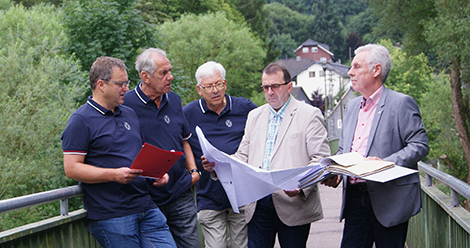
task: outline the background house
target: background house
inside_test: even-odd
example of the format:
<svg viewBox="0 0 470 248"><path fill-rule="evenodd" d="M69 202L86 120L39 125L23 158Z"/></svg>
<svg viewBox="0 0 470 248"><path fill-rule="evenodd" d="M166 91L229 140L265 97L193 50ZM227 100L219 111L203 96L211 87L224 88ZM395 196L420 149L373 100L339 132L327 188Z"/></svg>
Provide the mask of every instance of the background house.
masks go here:
<svg viewBox="0 0 470 248"><path fill-rule="evenodd" d="M293 52L297 55L295 59L283 59L276 61L285 65L288 69L295 87L301 88L310 101L312 98L312 93L317 90L323 97L327 96L326 117L325 119L328 130L328 136L330 140L339 137L341 131L344 108L349 100L357 96L353 92L349 76L347 73L350 67L346 65L342 65L340 61L334 62L331 58L335 55L329 51L329 45L308 39Z"/></svg>
<svg viewBox="0 0 470 248"><path fill-rule="evenodd" d="M301 44L294 52L296 55L296 59L307 58L311 58L313 61L330 62L332 57L335 55L333 53L329 51L329 45L321 43L318 42L311 39L308 39L308 40Z"/></svg>
<svg viewBox="0 0 470 248"><path fill-rule="evenodd" d="M326 121L326 126L328 130L328 137L330 140L339 139L341 133L342 125L342 121L347 103L353 99L361 95L355 91L354 91L352 87L348 87L346 91L330 113L329 114Z"/></svg>
<svg viewBox="0 0 470 248"><path fill-rule="evenodd" d="M333 62L331 58L334 54L329 51L329 46L309 39L294 51L296 54L296 59L283 59L276 61L283 64L284 64L290 72L294 86L298 86L302 87L307 96L311 101L312 97L312 93L317 90L324 96L329 96L329 99L333 99L338 94L342 95L351 84L347 73L349 69L349 66L343 65L339 62ZM328 108L331 112L335 104L332 104Z"/></svg>
<svg viewBox="0 0 470 248"><path fill-rule="evenodd" d="M297 86L293 86L293 89L291 91L291 95L292 95L298 100L308 104L311 104L311 102L307 95L305 93L302 87Z"/></svg>

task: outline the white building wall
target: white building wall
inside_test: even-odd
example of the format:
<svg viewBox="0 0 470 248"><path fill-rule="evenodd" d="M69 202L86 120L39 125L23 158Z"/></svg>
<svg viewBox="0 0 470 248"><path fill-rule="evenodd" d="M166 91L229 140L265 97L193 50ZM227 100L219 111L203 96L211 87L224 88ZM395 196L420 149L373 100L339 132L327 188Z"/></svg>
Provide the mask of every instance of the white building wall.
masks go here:
<svg viewBox="0 0 470 248"><path fill-rule="evenodd" d="M313 64L307 69L303 71L297 75L297 80L296 85L301 86L309 98L310 99L313 92L317 89L324 97L325 93L325 77L321 76L324 72L323 71L322 65L318 63L319 64ZM326 85L328 93L329 94L333 93L333 97L339 92L340 88L340 84L343 84L343 88L349 87L351 85L349 79L345 79L343 78L333 70L326 70ZM315 73L315 77L310 77L310 71Z"/></svg>

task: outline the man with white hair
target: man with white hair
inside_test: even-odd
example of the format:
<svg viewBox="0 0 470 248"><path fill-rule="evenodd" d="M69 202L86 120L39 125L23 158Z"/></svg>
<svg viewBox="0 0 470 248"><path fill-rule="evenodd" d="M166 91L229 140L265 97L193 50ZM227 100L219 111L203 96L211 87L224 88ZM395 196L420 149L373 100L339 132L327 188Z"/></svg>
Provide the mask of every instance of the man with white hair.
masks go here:
<svg viewBox="0 0 470 248"><path fill-rule="evenodd" d="M206 247L247 247L247 235L244 208L240 208L239 214L233 212L226 194L220 182L212 179L209 172L203 170L201 162L202 153L195 130L196 125L200 127L211 144L220 150L228 154L235 154L244 133L245 124L248 113L257 106L248 99L240 97L233 97L226 94L227 84L225 77L226 71L220 63L209 61L200 66L196 72L197 88L198 94L203 97L186 105L183 110L193 135L189 140L195 157L196 163L202 174L197 186L198 221L202 227ZM229 245L227 243L227 226L230 233Z"/></svg>
<svg viewBox="0 0 470 248"><path fill-rule="evenodd" d="M378 44L371 44L357 48L349 73L354 90L363 95L348 103L343 122L343 128L339 143L338 154L353 152L357 152L369 159L391 161L400 166L417 169L417 162L425 157L429 150L427 138L416 101L409 96L389 89L383 86L392 65L388 49ZM343 175L343 202L340 215L340 220L345 219L342 242L341 247L372 247L375 242L375 247L404 247L406 239L409 218L419 212L421 207L420 184L419 175L416 173L384 183L373 182ZM323 183L329 186L337 186L340 182L342 177L336 176Z"/></svg>

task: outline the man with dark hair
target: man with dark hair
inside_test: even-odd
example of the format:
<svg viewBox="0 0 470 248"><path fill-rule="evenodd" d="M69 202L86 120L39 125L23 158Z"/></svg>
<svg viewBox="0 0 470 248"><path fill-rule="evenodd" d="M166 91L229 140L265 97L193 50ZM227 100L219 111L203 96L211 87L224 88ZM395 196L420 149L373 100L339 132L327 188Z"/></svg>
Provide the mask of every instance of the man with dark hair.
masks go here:
<svg viewBox="0 0 470 248"><path fill-rule="evenodd" d="M262 87L266 99L268 103L253 110L249 113L243 138L237 151L234 156L242 161L254 166L270 171L294 168L317 164L322 158L331 155L327 139L327 134L322 115L319 109L296 100L290 93L292 89L292 84L288 70L281 64L274 63L267 66L262 73ZM298 188L290 191L280 190L246 206L245 212L248 225L248 247L252 248L261 247L274 247L275 239L277 233L281 247L306 248L311 222L322 220L323 216L317 184L302 189ZM204 159L203 164L205 170L213 171L214 164Z"/></svg>
<svg viewBox="0 0 470 248"><path fill-rule="evenodd" d="M85 104L72 114L62 136L62 142L64 158L64 170L67 177L79 181L84 190L84 207L87 211L89 222L88 230L98 241L104 247L176 247L166 222L165 217L153 202L149 193L149 187L145 178L139 177L143 171L129 168L142 147L140 124L134 111L128 107L122 106L124 95L128 90L128 78L125 65L121 60L110 57L99 57L93 64L89 73L92 95ZM160 187L168 182L168 174L153 184Z"/></svg>
<svg viewBox="0 0 470 248"><path fill-rule="evenodd" d="M143 141L165 150L184 151L184 155L178 160L168 172L170 182L162 187L153 187L150 192L153 200L167 218L167 223L178 247L183 248L199 247L199 242L197 230L197 222L195 201L190 187L198 182L200 173L196 166L191 148L187 140L192 135L182 110L181 99L177 94L171 91L171 83L174 78L171 72L172 67L163 50L156 48L149 48L139 55L136 61L136 67L141 79L136 88L126 93L124 105L131 107L136 113L142 126Z"/></svg>
<svg viewBox="0 0 470 248"><path fill-rule="evenodd" d="M389 51L383 45L370 44L357 48L349 73L354 90L363 95L347 103L339 145L338 153L357 152L370 159L391 161L400 166L417 169L417 162L425 157L429 150L427 137L416 101L409 96L389 89L383 85L392 66ZM373 247L374 242L376 247L388 247L393 248L404 247L406 239L409 218L419 212L421 207L420 182L418 172L386 183L379 183L346 176L336 176L323 183L335 187L343 180L343 202L340 215L340 220L345 219L342 242L340 247Z"/></svg>

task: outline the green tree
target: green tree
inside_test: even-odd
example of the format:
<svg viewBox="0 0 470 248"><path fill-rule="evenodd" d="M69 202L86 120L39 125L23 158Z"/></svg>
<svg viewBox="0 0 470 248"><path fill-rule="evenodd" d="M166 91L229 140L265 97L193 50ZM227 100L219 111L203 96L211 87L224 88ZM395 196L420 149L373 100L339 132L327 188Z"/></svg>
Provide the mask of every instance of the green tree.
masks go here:
<svg viewBox="0 0 470 248"><path fill-rule="evenodd" d="M317 1L315 0L267 0L267 4L273 3L277 3L281 4L290 9L299 13L307 15L311 15L312 13L312 5Z"/></svg>
<svg viewBox="0 0 470 248"><path fill-rule="evenodd" d="M243 21L243 16L237 9L237 0L185 0L137 0L138 4L138 8L142 13L146 21L154 23L162 23L169 20L177 21L183 14L200 14L217 12L221 11L226 13L228 19L236 21Z"/></svg>
<svg viewBox="0 0 470 248"><path fill-rule="evenodd" d="M29 9L21 6L13 6L7 10L0 10L0 69L0 88L4 91L0 100L0 124L2 128L0 135L0 162L2 169L0 176L0 199L4 199L48 190L67 186L76 183L66 178L63 171L62 153L60 137L70 115L77 107L77 97L83 94L86 83L86 74L81 71L78 60L68 55L64 49L67 39L60 21L62 12L51 5L38 4ZM9 213L0 215L0 231L29 222L36 221L45 217L57 216L59 212L58 204L51 204L29 209L27 214L23 211L19 213ZM72 207L80 204L78 199L78 203L71 202Z"/></svg>
<svg viewBox="0 0 470 248"><path fill-rule="evenodd" d="M314 9L313 13L315 17L313 29L312 28L313 35L313 39L319 42L327 44L330 46L330 51L334 53L336 58L340 58L344 60L342 56L344 48L344 39L342 33L342 27L340 23L339 9L337 4L332 1L334 0L321 0Z"/></svg>
<svg viewBox="0 0 470 248"><path fill-rule="evenodd" d="M20 4L21 4L26 7L30 7L36 4L43 3L48 3L53 4L57 6L58 6L64 1L60 0L14 0L15 3Z"/></svg>
<svg viewBox="0 0 470 248"><path fill-rule="evenodd" d="M237 4L237 8L239 12L243 14L245 20L251 28L251 31L259 38L264 42L263 47L266 52L266 57L264 63L267 64L276 60L281 55L281 50L275 46L276 40L269 36L268 31L270 23L267 22L267 11L264 7L266 3L265 0L236 0Z"/></svg>
<svg viewBox="0 0 470 248"><path fill-rule="evenodd" d="M450 84L450 77L444 73L439 73L429 86L427 91L423 92L423 97L420 106L423 122L429 139L430 151L428 157L435 161L439 160L441 165L440 169L465 181L468 174L468 167L462 149L459 149L460 144L456 129L455 118L453 118L452 101L452 96Z"/></svg>
<svg viewBox="0 0 470 248"><path fill-rule="evenodd" d="M0 0L0 10L8 10L12 4L13 3L9 0Z"/></svg>
<svg viewBox="0 0 470 248"><path fill-rule="evenodd" d="M266 53L262 47L262 41L254 36L248 27L227 19L225 14L220 12L215 14L195 15L194 14L184 15L178 20L173 22L166 22L160 26L160 30L164 46L163 49L166 50L174 68L172 71L175 77L172 89L181 96L184 104L199 98L195 89L196 81L194 77L195 72L200 65L207 61L212 60L219 62L226 68L227 72L228 94L236 96L250 97L257 90L260 83L260 75L259 71L263 68L263 63Z"/></svg>
<svg viewBox="0 0 470 248"><path fill-rule="evenodd" d="M130 71L129 76L131 81L138 82L139 78L137 73L133 67L140 48L153 47L159 44L156 27L156 25L146 22L140 14L135 0L71 0L65 4L65 15L63 20L69 39L67 46L69 52L76 55L80 60L83 68L90 68L94 60L100 56L112 56L120 59L129 67Z"/></svg>
<svg viewBox="0 0 470 248"><path fill-rule="evenodd" d="M386 81L386 86L392 89L406 94L412 97L420 104L422 97L427 91L429 86L433 79L432 70L428 65L427 57L422 53L418 55L412 55L408 54L399 47L394 47L390 40L386 40L379 43L388 48L392 62L392 69L389 74Z"/></svg>
<svg viewBox="0 0 470 248"><path fill-rule="evenodd" d="M281 58L289 57L293 57L294 55L293 51L302 43L311 37L311 33L314 26L314 17L310 15L301 14L288 8L287 6L277 3L266 4L264 8L267 12L267 20L269 27L268 32L270 37L276 40L275 47L281 49Z"/></svg>
<svg viewBox="0 0 470 248"><path fill-rule="evenodd" d="M381 15L380 20L382 27L386 27L390 36L398 34L397 38L402 44L406 51L415 54L421 52L438 55L437 57L450 72L450 85L452 97L453 114L461 148L454 147L462 150L468 166L470 166L470 104L469 100L470 96L469 87L470 76L468 72L470 47L469 37L470 33L470 2L461 0L452 0L446 1L430 0L422 1L414 0L410 1L396 0L384 2L376 0L370 1L376 15ZM467 175L466 181L470 184L470 175Z"/></svg>
<svg viewBox="0 0 470 248"><path fill-rule="evenodd" d="M377 34L373 32L374 27L377 25L378 19L373 13L372 8L366 8L364 11L356 15L351 15L346 19L344 31L346 35L345 54L343 54L343 57L348 59L352 58L354 54L354 50L358 47L364 44L373 43L377 43L380 41L381 37Z"/></svg>

